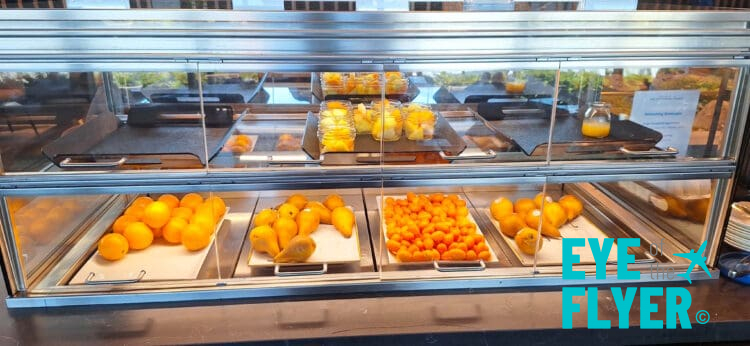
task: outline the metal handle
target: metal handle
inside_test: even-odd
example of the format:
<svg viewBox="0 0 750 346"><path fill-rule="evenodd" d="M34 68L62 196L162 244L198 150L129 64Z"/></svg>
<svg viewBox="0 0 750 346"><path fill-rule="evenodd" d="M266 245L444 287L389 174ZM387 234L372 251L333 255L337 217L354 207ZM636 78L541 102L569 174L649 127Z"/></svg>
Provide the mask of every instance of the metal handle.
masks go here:
<svg viewBox="0 0 750 346"><path fill-rule="evenodd" d="M622 153L628 156L651 157L665 157L677 155L679 152L679 150L673 147L668 147L664 149L656 148L657 150L635 151L630 150L624 147L620 147L619 150Z"/></svg>
<svg viewBox="0 0 750 346"><path fill-rule="evenodd" d="M67 168L86 167L90 168L99 167L117 167L122 165L127 161L126 157L123 157L116 161L109 161L87 162L82 162L76 163L72 162L72 158L66 158L59 163L59 166L63 168Z"/></svg>
<svg viewBox="0 0 750 346"><path fill-rule="evenodd" d="M278 160L271 158L270 157L266 164L273 165L294 164L321 164L323 160Z"/></svg>
<svg viewBox="0 0 750 346"><path fill-rule="evenodd" d="M440 155L442 159L450 161L463 160L483 160L492 159L496 158L497 153L493 150L489 149L487 151L483 151L479 153L466 155L464 154L460 154L455 156L447 155L444 151L440 151Z"/></svg>
<svg viewBox="0 0 750 346"><path fill-rule="evenodd" d="M91 280L95 277L95 272L90 272L90 273L85 280L84 283L88 285L102 285L123 284L127 284L136 283L142 280L146 274L146 270L141 270L137 278L132 279L118 280L109 280L95 281Z"/></svg>
<svg viewBox="0 0 750 346"><path fill-rule="evenodd" d="M274 275L281 277L294 276L322 275L327 273L328 267L328 263L322 263L322 270L302 271L293 271L281 272L280 269L282 267L280 264L276 264L274 268Z"/></svg>
<svg viewBox="0 0 750 346"><path fill-rule="evenodd" d="M486 268L485 262L482 260L473 263L479 264L476 267L472 266L443 267L442 267L438 261L433 261L434 269L440 272L452 272L475 271L484 271ZM459 262L442 262L444 264L457 263ZM460 262L461 264L468 263L472 263L470 262Z"/></svg>

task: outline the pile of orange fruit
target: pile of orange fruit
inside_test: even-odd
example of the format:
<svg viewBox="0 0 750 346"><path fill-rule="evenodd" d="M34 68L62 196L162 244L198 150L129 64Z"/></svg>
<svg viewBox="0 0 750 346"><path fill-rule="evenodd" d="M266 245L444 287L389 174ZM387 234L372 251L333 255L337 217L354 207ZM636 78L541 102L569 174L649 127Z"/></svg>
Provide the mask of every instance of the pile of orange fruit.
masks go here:
<svg viewBox="0 0 750 346"><path fill-rule="evenodd" d="M99 253L103 258L113 261L123 258L129 250L140 250L148 248L158 238L163 238L168 244L182 244L187 250L196 251L204 248L210 244L211 237L215 231L216 225L224 215L226 208L225 202L219 197L215 196L205 199L201 195L194 193L188 193L180 199L173 194L163 194L155 202L151 197L143 196L137 198L112 225L112 232L105 235L100 241L98 247Z"/></svg>
<svg viewBox="0 0 750 346"><path fill-rule="evenodd" d="M469 219L469 210L466 206L466 202L454 194L435 193L430 195L416 194L410 192L403 198L386 197L384 202L383 213L387 239L386 244L388 251L395 255L400 262L416 262L442 260L451 261L472 261L481 259L487 261L491 258L488 246L483 235L478 232L476 224Z"/></svg>
<svg viewBox="0 0 750 346"><path fill-rule="evenodd" d="M580 215L583 210L583 204L578 198L572 195L566 195L555 201L549 196L539 193L533 198L520 198L513 202L507 198L503 197L498 198L490 204L490 212L493 218L498 222L501 233L513 239L520 250L527 254L532 255L541 249L543 242L539 241L539 234L537 230L540 229L543 236L558 238L562 237L558 229Z"/></svg>

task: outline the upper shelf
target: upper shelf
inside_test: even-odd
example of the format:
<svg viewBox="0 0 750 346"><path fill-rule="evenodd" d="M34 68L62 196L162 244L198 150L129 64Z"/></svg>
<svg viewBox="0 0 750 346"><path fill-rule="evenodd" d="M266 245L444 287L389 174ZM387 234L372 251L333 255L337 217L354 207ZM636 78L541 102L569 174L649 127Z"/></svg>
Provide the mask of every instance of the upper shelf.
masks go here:
<svg viewBox="0 0 750 346"><path fill-rule="evenodd" d="M5 43L0 60L26 62L28 58L98 61L145 59L155 62L194 59L208 63L240 61L252 61L272 64L319 63L385 64L413 63L461 59L465 62L504 59L524 60L573 59L612 57L669 57L746 56L750 54L750 12L524 12L379 13L191 11L187 10L2 10L0 14L0 38Z"/></svg>

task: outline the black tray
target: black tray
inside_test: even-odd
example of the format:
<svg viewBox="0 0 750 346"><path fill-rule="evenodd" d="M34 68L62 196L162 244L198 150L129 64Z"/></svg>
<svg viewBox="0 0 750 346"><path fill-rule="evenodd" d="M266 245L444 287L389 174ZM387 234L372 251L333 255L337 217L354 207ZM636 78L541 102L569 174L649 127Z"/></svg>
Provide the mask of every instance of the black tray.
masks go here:
<svg viewBox="0 0 750 346"><path fill-rule="evenodd" d="M574 154L587 154L619 151L622 147L636 151L643 151L652 149L662 138L662 133L628 120L612 119L610 136L599 139L584 137L581 133L581 120L573 116L557 116L552 139L553 151L557 153ZM503 137L514 142L527 155L545 155L548 146L550 122L550 117L530 117L526 118L507 118L503 120L487 121L490 126Z"/></svg>
<svg viewBox="0 0 750 346"><path fill-rule="evenodd" d="M450 125L446 119L436 112L436 120L434 137L430 140L418 141L408 140L404 133L398 141L388 142L383 142L383 153L408 153L439 152L443 151L452 155L458 155L466 148L466 144ZM318 117L311 112L308 112L305 131L303 136L302 145L303 150L315 160L320 159L320 143L317 136L318 124ZM362 134L356 136L354 148L354 153L380 153L381 147L381 142L374 140L370 134ZM351 154L333 152L326 154Z"/></svg>
<svg viewBox="0 0 750 346"><path fill-rule="evenodd" d="M125 158L119 165L136 164L162 164L162 168L168 168L160 158L177 155L186 155L194 157L202 166L207 163L203 140L203 129L200 125L168 124L152 127L138 127L120 123L119 119L113 115L101 115L87 122L44 147L42 151L46 157L58 166L66 159L88 162L92 168L99 161ZM219 153L223 144L230 136L235 126L242 119L242 115L231 126L215 127L205 127L209 160Z"/></svg>

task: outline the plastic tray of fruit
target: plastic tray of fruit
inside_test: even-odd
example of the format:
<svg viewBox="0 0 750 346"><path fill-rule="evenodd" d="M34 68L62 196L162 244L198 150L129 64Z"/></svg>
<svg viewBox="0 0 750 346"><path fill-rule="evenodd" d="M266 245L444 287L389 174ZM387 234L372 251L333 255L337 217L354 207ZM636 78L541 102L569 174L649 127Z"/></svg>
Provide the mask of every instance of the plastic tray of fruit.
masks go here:
<svg viewBox="0 0 750 346"><path fill-rule="evenodd" d="M71 280L69 284L105 284L132 283L140 281L184 280L197 278L200 269L219 230L229 209L220 197L203 198L200 194L188 193L180 199L170 194L161 195L156 202L146 195L136 198L99 241L96 251Z"/></svg>
<svg viewBox="0 0 750 346"><path fill-rule="evenodd" d="M556 201L547 196L542 207L543 194L539 193L533 198L519 198L515 202L502 196L492 201L488 209L483 209L504 240L524 266L533 266L536 255L536 265L562 265L562 238L597 238L601 241L607 237L602 231L583 215L584 205L578 198L572 195L565 195ZM588 240L585 247L573 247L573 254L580 255L580 263L587 264L595 264ZM608 260L616 263L617 246L615 243ZM542 237L539 240L539 233L540 221Z"/></svg>
<svg viewBox="0 0 750 346"><path fill-rule="evenodd" d="M301 194L295 194L288 197L285 202L274 208L260 210L253 217L253 229L248 233L251 249L247 265L255 268L274 267L276 276L295 276L327 273L328 264L360 263L360 249L357 226L353 207L345 205L345 201L339 195L333 194L321 202L309 200ZM301 267L320 264L321 270L307 270L283 269L293 266Z"/></svg>
<svg viewBox="0 0 750 346"><path fill-rule="evenodd" d="M439 271L455 271L484 270L486 262L494 262L498 260L470 212L465 200L454 194L433 193L429 195L409 193L405 195L377 196L378 207L381 214L381 230L385 230L385 242L389 263L406 263L433 262L435 269ZM450 262L476 262L479 266L459 266L451 267Z"/></svg>
<svg viewBox="0 0 750 346"><path fill-rule="evenodd" d="M317 97L322 100L369 100L382 97L382 91L380 77L379 73L340 73L324 72L320 74L320 78L315 78L320 82L315 84L313 90ZM387 98L392 99L396 99L403 102L408 102L418 95L419 90L409 82L409 79L400 72L386 72L385 76L385 93Z"/></svg>

